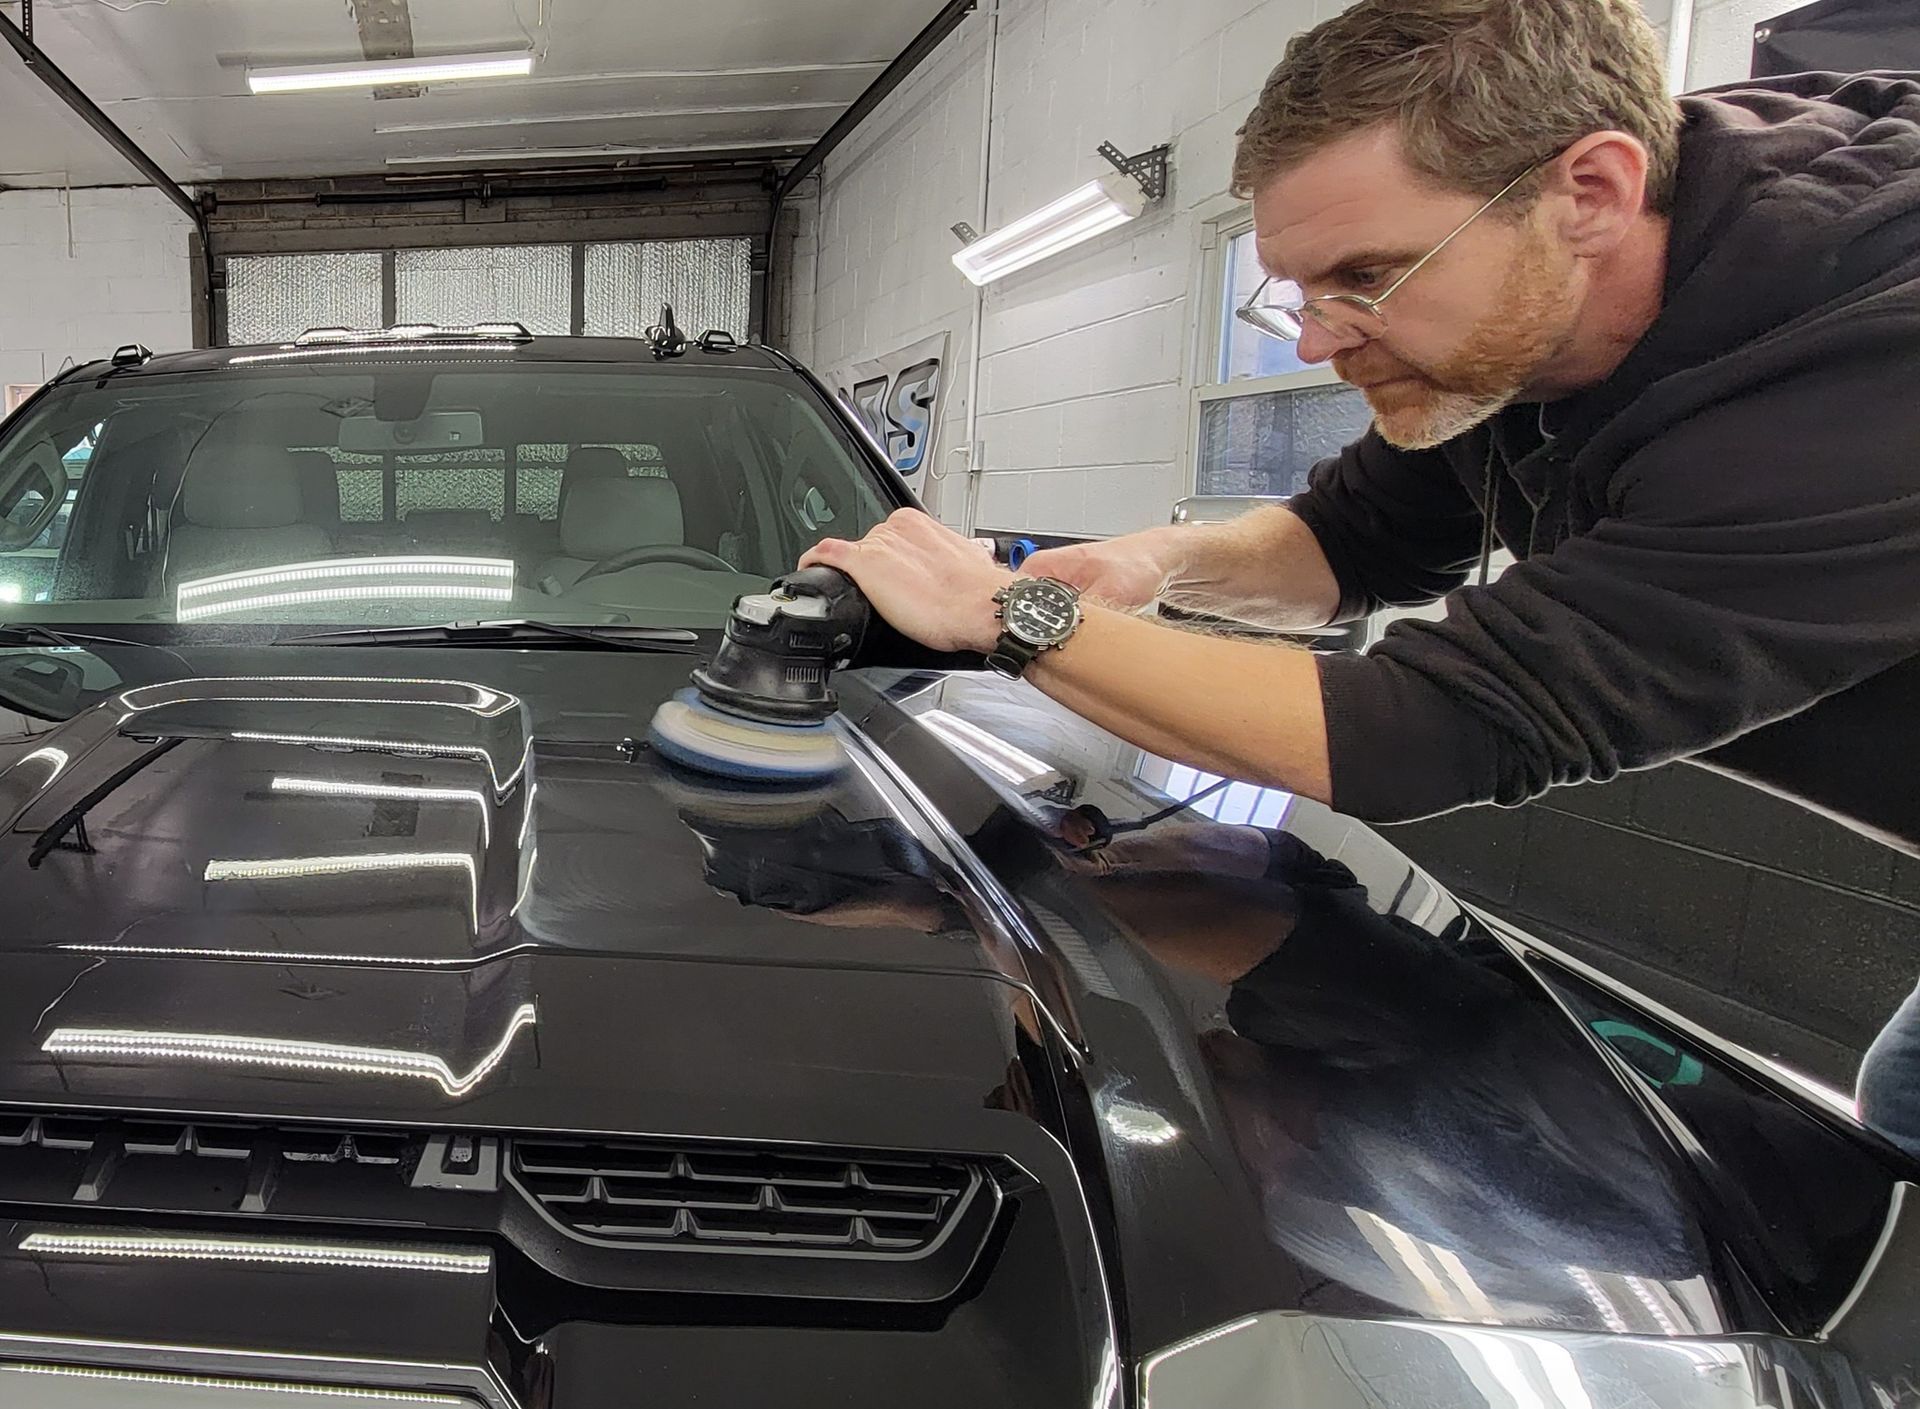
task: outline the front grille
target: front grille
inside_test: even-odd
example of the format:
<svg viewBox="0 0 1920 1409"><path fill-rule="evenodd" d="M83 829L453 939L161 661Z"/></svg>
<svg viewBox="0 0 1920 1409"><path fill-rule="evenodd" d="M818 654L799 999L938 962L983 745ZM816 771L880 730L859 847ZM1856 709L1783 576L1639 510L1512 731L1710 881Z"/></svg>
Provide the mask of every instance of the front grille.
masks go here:
<svg viewBox="0 0 1920 1409"><path fill-rule="evenodd" d="M13 1186L22 1176L79 1203L102 1202L113 1190L148 1196L186 1176L198 1191L226 1190L217 1201L242 1212L262 1212L277 1182L275 1172L285 1164L345 1166L379 1170L394 1180L411 1149L407 1135L301 1127L279 1128L256 1125L0 1112L0 1151L8 1151L0 1187ZM204 1175L192 1176L186 1166L209 1161Z"/></svg>
<svg viewBox="0 0 1920 1409"><path fill-rule="evenodd" d="M562 1281L616 1291L688 1291L925 1302L951 1295L964 1281L998 1226L1009 1170L995 1160L751 1143L507 1136L477 1132L410 1130L19 1110L0 1112L0 1206L68 1227L95 1216L190 1219L224 1234L261 1218L334 1230L407 1228L410 1236L495 1237Z"/></svg>
<svg viewBox="0 0 1920 1409"><path fill-rule="evenodd" d="M968 1163L930 1158L833 1157L750 1149L630 1144L521 1141L512 1148L511 1176L552 1220L579 1238L611 1245L762 1248L912 1258L934 1248L980 1190L985 1175Z"/></svg>

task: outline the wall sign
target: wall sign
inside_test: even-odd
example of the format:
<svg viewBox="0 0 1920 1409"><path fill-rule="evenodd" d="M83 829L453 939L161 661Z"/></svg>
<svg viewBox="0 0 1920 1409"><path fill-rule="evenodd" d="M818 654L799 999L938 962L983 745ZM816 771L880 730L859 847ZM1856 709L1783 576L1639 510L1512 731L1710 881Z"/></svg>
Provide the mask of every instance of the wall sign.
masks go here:
<svg viewBox="0 0 1920 1409"><path fill-rule="evenodd" d="M926 482L925 473L933 458L933 442L937 435L946 361L947 336L944 332L880 358L853 363L830 379L835 395L865 427L899 473L918 491Z"/></svg>

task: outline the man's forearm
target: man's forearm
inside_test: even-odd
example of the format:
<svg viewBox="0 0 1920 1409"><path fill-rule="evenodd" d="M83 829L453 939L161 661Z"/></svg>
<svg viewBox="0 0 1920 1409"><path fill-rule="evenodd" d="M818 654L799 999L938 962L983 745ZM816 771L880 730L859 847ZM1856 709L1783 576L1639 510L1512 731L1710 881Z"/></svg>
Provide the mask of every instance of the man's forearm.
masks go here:
<svg viewBox="0 0 1920 1409"><path fill-rule="evenodd" d="M1279 506L1254 511L1228 523L1195 527L1170 527L1152 531L1163 535L1174 565L1162 599L1168 606L1217 618L1292 630L1324 626L1334 617L1340 601L1340 588L1311 529L1288 509Z"/></svg>
<svg viewBox="0 0 1920 1409"><path fill-rule="evenodd" d="M1061 704L1138 747L1210 773L1281 788L1325 802L1332 799L1328 742L1317 667L1308 651L1265 643L1241 641L1174 629L1091 605L1080 628L1063 649L1042 654L1029 669L1026 677Z"/></svg>

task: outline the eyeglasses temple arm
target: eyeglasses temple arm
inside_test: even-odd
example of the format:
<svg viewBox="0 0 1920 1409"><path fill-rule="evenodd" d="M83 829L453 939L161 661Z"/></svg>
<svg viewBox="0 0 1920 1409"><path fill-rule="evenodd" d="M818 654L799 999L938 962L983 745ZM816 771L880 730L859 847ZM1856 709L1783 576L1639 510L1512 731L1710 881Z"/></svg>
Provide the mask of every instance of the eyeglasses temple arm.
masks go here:
<svg viewBox="0 0 1920 1409"><path fill-rule="evenodd" d="M1439 254L1458 236L1538 169L1537 165L1520 174L1463 221L1436 246L1411 266L1380 295L1371 301L1376 308L1388 298L1415 273Z"/></svg>

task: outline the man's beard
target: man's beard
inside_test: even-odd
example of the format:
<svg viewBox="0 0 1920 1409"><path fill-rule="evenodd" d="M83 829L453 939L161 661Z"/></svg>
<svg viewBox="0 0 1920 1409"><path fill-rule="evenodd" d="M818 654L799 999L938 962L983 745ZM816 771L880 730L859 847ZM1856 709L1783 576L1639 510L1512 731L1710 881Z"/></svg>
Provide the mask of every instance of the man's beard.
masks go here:
<svg viewBox="0 0 1920 1409"><path fill-rule="evenodd" d="M1390 370L1357 365L1347 357L1335 358L1337 371L1347 380L1378 384L1364 392L1381 436L1396 447L1409 450L1434 448L1482 424L1520 398L1541 367L1563 347L1575 312L1565 269L1546 240L1529 233L1514 260L1494 307L1471 328L1458 349L1438 365L1417 369L1403 363L1399 378ZM1352 356L1366 358L1367 347Z"/></svg>

